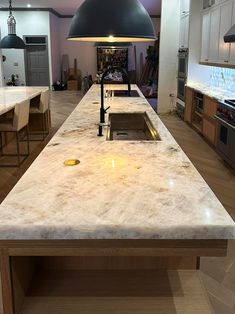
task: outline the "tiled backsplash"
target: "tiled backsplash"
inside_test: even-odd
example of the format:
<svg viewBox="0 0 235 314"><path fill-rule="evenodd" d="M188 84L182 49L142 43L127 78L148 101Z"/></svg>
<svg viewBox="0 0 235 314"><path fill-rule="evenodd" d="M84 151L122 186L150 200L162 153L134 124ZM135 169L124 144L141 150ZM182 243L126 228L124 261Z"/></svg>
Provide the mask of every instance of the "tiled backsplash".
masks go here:
<svg viewBox="0 0 235 314"><path fill-rule="evenodd" d="M234 93L235 91L235 69L221 68L215 67L211 67L210 84L211 87L218 88L222 90L226 90Z"/></svg>

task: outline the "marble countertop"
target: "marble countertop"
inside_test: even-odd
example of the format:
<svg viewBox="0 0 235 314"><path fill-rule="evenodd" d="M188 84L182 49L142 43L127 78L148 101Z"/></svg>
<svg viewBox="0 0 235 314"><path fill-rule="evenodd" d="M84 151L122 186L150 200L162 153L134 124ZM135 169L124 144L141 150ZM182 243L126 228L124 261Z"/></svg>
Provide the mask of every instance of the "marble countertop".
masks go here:
<svg viewBox="0 0 235 314"><path fill-rule="evenodd" d="M27 87L22 86L18 87L0 87L0 115L1 115L11 110L15 107L16 103L19 103L27 99L31 99L41 94L42 91L47 90L48 90L48 87Z"/></svg>
<svg viewBox="0 0 235 314"><path fill-rule="evenodd" d="M226 99L235 99L235 93L217 88L213 87L211 87L208 85L197 82L188 82L186 85L186 86L194 89L210 97L220 101L224 101Z"/></svg>
<svg viewBox="0 0 235 314"><path fill-rule="evenodd" d="M141 142L107 141L105 136L101 138L97 137L100 102L100 86L94 84L92 87L57 133L6 198L0 206L0 239L224 239L235 238L235 224L219 201L184 153L156 114L143 97L137 98L115 98L105 105L111 105L110 112L146 112L160 135L162 142ZM73 167L65 167L64 161L71 158L77 158L82 163ZM126 87L119 85L118 89ZM136 85L131 87L137 89Z"/></svg>

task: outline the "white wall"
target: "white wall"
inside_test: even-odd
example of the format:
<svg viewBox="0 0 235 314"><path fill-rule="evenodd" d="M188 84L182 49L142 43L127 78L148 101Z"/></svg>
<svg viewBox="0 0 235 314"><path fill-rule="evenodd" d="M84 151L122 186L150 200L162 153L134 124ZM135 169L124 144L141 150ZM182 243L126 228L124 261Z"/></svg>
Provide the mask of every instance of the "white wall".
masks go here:
<svg viewBox="0 0 235 314"><path fill-rule="evenodd" d="M176 99L171 99L170 94L177 95L177 68L178 60L177 53L178 55L179 37L180 11L180 0L162 0L161 26L160 49L159 81L158 92L158 112L161 113L169 112L173 107Z"/></svg>
<svg viewBox="0 0 235 314"><path fill-rule="evenodd" d="M50 29L49 12L32 11L28 12L21 11L15 11L14 15L16 19L17 25L16 24L17 35L23 38L23 35L44 35L48 36L48 42L49 56L50 54L51 45L50 40ZM24 50L4 50L3 48L2 52L7 58L7 59L3 66L5 81L8 81L12 74L18 74L19 76L20 84L26 84L25 74L24 55ZM0 11L0 24L2 37L6 36L8 32L7 25L8 11ZM49 63L50 73L52 74L51 60L49 57ZM52 84L52 77L51 82Z"/></svg>
<svg viewBox="0 0 235 314"><path fill-rule="evenodd" d="M147 55L147 48L152 45L154 45L154 43L150 43L152 42L148 43L133 43L133 47L131 48L129 48L129 70L135 70L134 57L134 46L136 46L137 66L137 70L136 68L137 73L137 77L140 78L142 71L142 65L143 61L145 64L145 59ZM152 18L153 23L155 28L156 34L157 36L160 31L160 28L161 22L160 18Z"/></svg>
<svg viewBox="0 0 235 314"><path fill-rule="evenodd" d="M70 18L61 18L60 21L60 49L61 55L66 54L69 56L70 68L73 68L74 64L74 60L76 57L77 61L78 69L80 69L82 73L82 77L88 74L95 76L96 72L97 65L96 48L94 47L94 43L82 43L71 41L69 41L66 39L68 35L72 19Z"/></svg>
<svg viewBox="0 0 235 314"><path fill-rule="evenodd" d="M57 80L61 80L61 68L60 39L59 33L60 29L60 19L56 16L54 14L50 13L50 34L51 52L50 56L51 62L51 73L52 81L53 83L57 81Z"/></svg>

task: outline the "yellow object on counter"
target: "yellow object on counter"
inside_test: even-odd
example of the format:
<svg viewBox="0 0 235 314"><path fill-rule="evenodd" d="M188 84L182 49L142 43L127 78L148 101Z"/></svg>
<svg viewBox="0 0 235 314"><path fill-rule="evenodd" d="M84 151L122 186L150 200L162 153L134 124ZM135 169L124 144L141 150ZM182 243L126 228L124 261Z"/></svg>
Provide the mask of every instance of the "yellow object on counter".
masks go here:
<svg viewBox="0 0 235 314"><path fill-rule="evenodd" d="M68 159L70 160L65 160L64 163L65 166L74 166L80 164L80 161L77 159Z"/></svg>

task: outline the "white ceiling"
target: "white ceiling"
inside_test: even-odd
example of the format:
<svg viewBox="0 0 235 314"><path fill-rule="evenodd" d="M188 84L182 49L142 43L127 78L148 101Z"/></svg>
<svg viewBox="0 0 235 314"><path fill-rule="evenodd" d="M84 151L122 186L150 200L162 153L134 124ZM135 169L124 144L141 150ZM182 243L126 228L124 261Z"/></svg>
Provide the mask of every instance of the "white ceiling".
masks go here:
<svg viewBox="0 0 235 314"><path fill-rule="evenodd" d="M73 15L76 11L79 6L85 1L83 0L12 0L13 7L19 7L23 8L27 7L28 2L30 4L32 8L52 8L61 14L66 15ZM140 0L140 1L151 15L160 15L161 11L161 0ZM1 1L0 7L4 7L2 8L8 7L8 0L1 0L0 3Z"/></svg>

